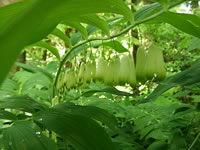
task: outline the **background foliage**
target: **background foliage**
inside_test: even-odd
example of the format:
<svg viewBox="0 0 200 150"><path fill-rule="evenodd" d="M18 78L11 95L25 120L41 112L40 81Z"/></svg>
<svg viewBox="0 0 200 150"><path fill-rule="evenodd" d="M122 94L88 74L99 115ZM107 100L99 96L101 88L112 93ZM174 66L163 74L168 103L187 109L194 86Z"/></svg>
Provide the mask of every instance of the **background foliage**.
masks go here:
<svg viewBox="0 0 200 150"><path fill-rule="evenodd" d="M173 0L144 1L130 0L73 0L69 1L53 0L26 0L12 3L4 0L0 2L0 65L1 69L0 78L0 149L5 150L91 150L161 150L198 150L200 141L200 130L199 126L200 116L199 112L200 92L200 62L199 58L200 50L200 20L199 1ZM92 82L85 86L80 86L67 91L57 88L63 73L74 66L80 66L81 62L85 62L89 60L97 60L101 54L107 61L117 55L121 55L128 52L133 54L135 61L138 47L142 45L146 50L153 41L162 48L166 65L167 77L163 82L159 82L155 79L143 83L139 83L133 88L128 85L112 87L100 82Z"/></svg>

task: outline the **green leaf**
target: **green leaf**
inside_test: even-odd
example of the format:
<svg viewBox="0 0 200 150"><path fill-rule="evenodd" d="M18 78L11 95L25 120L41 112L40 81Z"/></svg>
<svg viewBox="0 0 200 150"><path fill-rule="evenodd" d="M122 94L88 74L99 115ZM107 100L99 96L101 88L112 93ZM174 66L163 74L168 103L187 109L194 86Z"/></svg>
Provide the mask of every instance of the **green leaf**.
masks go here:
<svg viewBox="0 0 200 150"><path fill-rule="evenodd" d="M39 42L32 44L26 47L26 48L39 47L47 49L55 56L56 56L57 59L60 60L60 56L57 49L49 45L47 42L43 41L39 41Z"/></svg>
<svg viewBox="0 0 200 150"><path fill-rule="evenodd" d="M55 132L67 140L78 149L83 150L115 150L114 146L110 139L103 129L96 122L89 118L77 115L72 115L71 113L67 113L63 111L59 111L55 109L49 109L38 113L34 115L34 120L35 120L42 124L47 128L54 131Z"/></svg>
<svg viewBox="0 0 200 150"><path fill-rule="evenodd" d="M56 36L63 40L66 44L67 45L68 45L70 49L72 46L70 39L60 30L57 28L56 27L53 31L52 33L51 31L51 34Z"/></svg>
<svg viewBox="0 0 200 150"><path fill-rule="evenodd" d="M136 11L134 15L135 17L135 21L137 22L142 20L150 16L151 16L156 13L162 10L161 5L158 3L154 3L143 7L137 11Z"/></svg>
<svg viewBox="0 0 200 150"><path fill-rule="evenodd" d="M191 51L196 49L200 49L200 38L197 38L195 37L190 40L189 41L187 44L188 47L188 51Z"/></svg>
<svg viewBox="0 0 200 150"><path fill-rule="evenodd" d="M89 25L86 27L86 29L88 33L88 35L90 35L96 31L97 29L95 26Z"/></svg>
<svg viewBox="0 0 200 150"><path fill-rule="evenodd" d="M20 90L22 91L19 91L23 94L21 95L25 95L29 94L30 91L29 90L35 89L37 88L38 90L45 91L41 89L43 88L47 89L51 87L52 87L52 83L50 83L48 79L44 76L39 73L36 73L34 74L27 80L23 83Z"/></svg>
<svg viewBox="0 0 200 150"><path fill-rule="evenodd" d="M50 139L42 135L41 131L37 125L32 122L28 121L17 121L19 122L15 122L12 126L8 128L3 131L3 136L4 146L5 150L58 150L58 149L55 143Z"/></svg>
<svg viewBox="0 0 200 150"><path fill-rule="evenodd" d="M82 26L79 22L73 21L67 20L69 21L64 21L61 23L69 26L70 26L74 28L80 32L84 38L84 39L88 39L88 35L87 30L83 27L85 26Z"/></svg>
<svg viewBox="0 0 200 150"><path fill-rule="evenodd" d="M120 53L127 52L129 52L129 50L124 47L119 41L114 40L112 41L111 41L103 43L104 45L109 47L115 50Z"/></svg>
<svg viewBox="0 0 200 150"><path fill-rule="evenodd" d="M161 141L157 141L153 143L146 149L149 150L168 150L168 145L165 143Z"/></svg>
<svg viewBox="0 0 200 150"><path fill-rule="evenodd" d="M0 119L12 120L16 120L17 118L15 115L7 111L1 110L0 111Z"/></svg>
<svg viewBox="0 0 200 150"><path fill-rule="evenodd" d="M70 38L71 42L73 46L77 44L78 42L82 40L82 34L80 33L73 33L71 37Z"/></svg>
<svg viewBox="0 0 200 150"><path fill-rule="evenodd" d="M169 143L170 147L169 150L182 149L183 149L187 146L187 142L181 130L180 129L176 129L176 131L173 131L175 132L171 135L171 139L168 141L170 141L170 145Z"/></svg>
<svg viewBox="0 0 200 150"><path fill-rule="evenodd" d="M200 59L198 59L190 68L182 72L181 72L169 77L160 84L147 98L147 99L143 101L145 102L156 99L159 96L166 91L174 87L179 86L187 86L200 82L200 75L199 77L200 71Z"/></svg>
<svg viewBox="0 0 200 150"><path fill-rule="evenodd" d="M118 123L115 117L111 114L105 110L94 106L84 106L76 105L72 103L62 103L57 105L53 108L60 110L61 110L74 115L78 115L88 117L92 119L94 119L99 121L103 123L115 131L119 131L118 124Z"/></svg>
<svg viewBox="0 0 200 150"><path fill-rule="evenodd" d="M14 96L16 97L12 97L0 99L0 108L5 108L16 109L27 112L34 113L40 110L43 110L47 108L47 106L30 98L31 97L23 96Z"/></svg>
<svg viewBox="0 0 200 150"><path fill-rule="evenodd" d="M171 25L184 32L189 34L200 38L200 17L196 15L189 14L185 14L169 12L165 12L154 20L153 21L165 22Z"/></svg>
<svg viewBox="0 0 200 150"><path fill-rule="evenodd" d="M34 66L26 64L20 63L21 62L16 62L16 65L24 69L25 70L26 70L33 73L37 73L38 72L42 74L47 77L50 81L51 82L53 82L54 76L52 74L45 70L41 68Z"/></svg>
<svg viewBox="0 0 200 150"><path fill-rule="evenodd" d="M5 77L20 53L21 50L26 46L32 44L41 40L51 32L58 24L60 22L67 19L89 14L110 12L125 15L129 20L133 22L134 20L131 10L120 0L77 0L73 1L51 0L47 1L35 0L28 0L16 3L0 8L0 48L2 51L0 57L0 68L1 66L0 83L1 83Z"/></svg>
<svg viewBox="0 0 200 150"><path fill-rule="evenodd" d="M19 87L20 89L18 82L14 80L8 79L6 79L2 84L0 87L0 96L1 98L10 96L11 95L17 95L18 93Z"/></svg>
<svg viewBox="0 0 200 150"><path fill-rule="evenodd" d="M89 97L96 93L104 92L116 95L121 96L134 96L130 93L129 93L117 90L116 88L105 88L107 89L97 90L89 90L83 93L81 96Z"/></svg>
<svg viewBox="0 0 200 150"><path fill-rule="evenodd" d="M136 22L139 22L145 19L147 19L147 18L157 14L161 14L165 11L164 10L161 4L159 3L152 3L154 4L150 4L143 7L134 13L134 17ZM168 3L168 7L171 8L184 2L188 0L175 0L177 1L172 1Z"/></svg>
<svg viewBox="0 0 200 150"><path fill-rule="evenodd" d="M96 48L97 48L102 45L107 46L111 48L120 53L127 52L129 52L129 50L124 47L119 41L113 40L114 41L104 42L98 43L92 46Z"/></svg>
<svg viewBox="0 0 200 150"><path fill-rule="evenodd" d="M77 56L77 54L78 54L82 51L89 47L88 45L83 45L81 46L80 46L74 49L72 53L69 54L66 60L70 60Z"/></svg>
<svg viewBox="0 0 200 150"><path fill-rule="evenodd" d="M105 32L107 36L110 36L109 32L109 28L108 25L105 20L101 19L101 18L94 14L88 14L90 15L85 15L74 18L71 18L62 22L63 23L72 27L73 27L83 34L83 36L86 40L88 38L88 34L86 30L79 22L85 23L96 27L100 29Z"/></svg>
<svg viewBox="0 0 200 150"><path fill-rule="evenodd" d="M168 6L169 0L156 0L165 8L163 9L168 10Z"/></svg>
<svg viewBox="0 0 200 150"><path fill-rule="evenodd" d="M105 32L106 35L109 36L110 36L109 31L109 29L108 25L105 20L102 19L96 15L92 14L88 15L85 15L75 18L72 19L72 21L78 21L94 26L100 29Z"/></svg>

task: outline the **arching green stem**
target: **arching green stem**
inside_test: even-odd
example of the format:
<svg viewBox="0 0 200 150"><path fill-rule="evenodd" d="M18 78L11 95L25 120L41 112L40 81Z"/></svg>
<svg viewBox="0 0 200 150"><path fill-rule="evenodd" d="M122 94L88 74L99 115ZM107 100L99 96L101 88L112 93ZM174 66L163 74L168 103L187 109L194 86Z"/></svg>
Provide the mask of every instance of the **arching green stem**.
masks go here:
<svg viewBox="0 0 200 150"><path fill-rule="evenodd" d="M53 87L53 98L56 94L56 87L58 82L59 76L62 70L62 68L67 60L69 55L77 48L81 46L90 42L100 40L100 41L109 40L122 35L126 33L133 28L136 27L136 26L149 21L159 16L166 11L164 9L159 12L151 16L146 18L143 20L139 21L134 24L127 27L127 28L120 32L116 34L109 37L103 38L99 37L101 38L95 38L89 39L78 44L71 48L71 49L64 57L61 61L59 67L58 71L57 72ZM180 1L176 3L172 6L170 7L173 7L187 0L183 0L181 1Z"/></svg>

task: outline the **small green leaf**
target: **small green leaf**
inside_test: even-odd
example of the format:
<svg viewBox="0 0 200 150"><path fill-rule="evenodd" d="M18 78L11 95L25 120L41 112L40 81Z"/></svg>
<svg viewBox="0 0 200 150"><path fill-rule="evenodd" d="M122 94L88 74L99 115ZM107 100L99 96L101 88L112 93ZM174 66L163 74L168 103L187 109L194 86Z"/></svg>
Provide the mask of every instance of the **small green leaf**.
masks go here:
<svg viewBox="0 0 200 150"><path fill-rule="evenodd" d="M73 19L77 19L84 23L86 23L90 25L94 26L100 29L105 32L105 33L108 37L110 36L109 29L108 25L105 20L102 19L96 15L92 14L88 15L86 15L78 17L79 18L75 18Z"/></svg>
<svg viewBox="0 0 200 150"><path fill-rule="evenodd" d="M57 49L49 45L47 42L43 41L39 41L39 42L32 44L26 47L26 48L37 47L45 48L49 50L54 56L56 56L57 59L60 60L60 56Z"/></svg>
<svg viewBox="0 0 200 150"><path fill-rule="evenodd" d="M70 40L62 31L57 28L56 27L53 31L53 32L50 33L58 37L64 41L69 47L70 49L72 46L72 45Z"/></svg>
<svg viewBox="0 0 200 150"><path fill-rule="evenodd" d="M120 53L127 52L129 52L129 50L124 47L119 41L113 40L114 41L105 42L104 45L109 47L115 50Z"/></svg>
<svg viewBox="0 0 200 150"><path fill-rule="evenodd" d="M79 22L67 20L65 21L64 21L61 23L69 26L70 26L74 28L80 32L84 38L84 39L88 39L88 35L87 31L84 26L82 26Z"/></svg>

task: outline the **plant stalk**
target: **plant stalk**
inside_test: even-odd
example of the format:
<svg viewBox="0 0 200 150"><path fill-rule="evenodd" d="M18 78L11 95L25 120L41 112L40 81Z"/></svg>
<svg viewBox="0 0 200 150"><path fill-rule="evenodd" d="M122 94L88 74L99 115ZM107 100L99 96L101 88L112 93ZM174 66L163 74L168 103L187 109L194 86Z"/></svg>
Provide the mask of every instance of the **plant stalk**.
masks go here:
<svg viewBox="0 0 200 150"><path fill-rule="evenodd" d="M166 11L164 9L159 12L151 16L137 22L136 23L129 26L127 28L120 32L116 34L109 37L103 38L94 38L86 40L76 45L72 48L71 49L64 57L61 61L59 67L58 71L57 72L53 87L53 98L56 94L56 87L58 82L59 76L65 63L68 58L69 55L77 48L81 46L90 42L99 40L102 41L106 40L110 40L114 38L122 35L126 33L133 28L141 24L149 21L159 16ZM170 8L171 8L177 5L182 3L183 2L188 0L181 0L178 2L173 4Z"/></svg>

